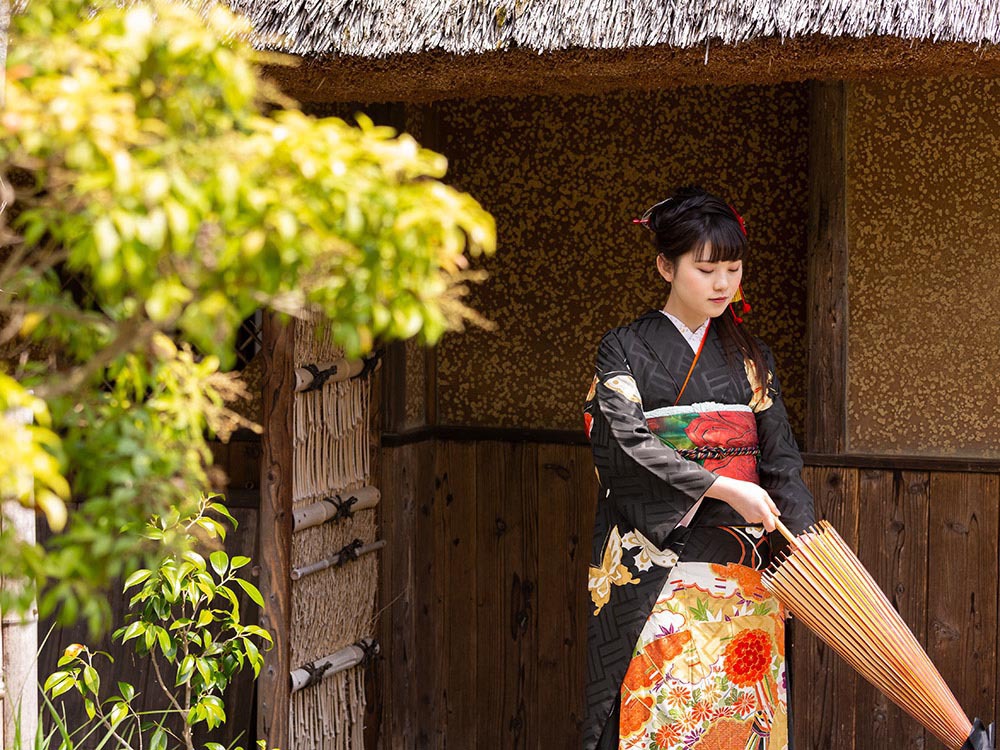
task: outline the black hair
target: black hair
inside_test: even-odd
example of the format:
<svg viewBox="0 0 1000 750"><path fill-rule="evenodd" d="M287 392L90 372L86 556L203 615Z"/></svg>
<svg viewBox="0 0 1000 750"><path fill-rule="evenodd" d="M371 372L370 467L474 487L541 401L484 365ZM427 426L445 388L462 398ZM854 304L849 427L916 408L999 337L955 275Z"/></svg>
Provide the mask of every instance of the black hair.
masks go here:
<svg viewBox="0 0 1000 750"><path fill-rule="evenodd" d="M747 238L742 223L735 210L723 200L699 187L685 186L678 189L667 198L649 209L641 220L652 233L654 246L659 254L672 264L676 264L681 256L694 251L698 260L709 262L728 262L745 260L748 248ZM769 381L768 364L760 344L749 332L744 324L738 324L729 309L711 322L718 332L728 357L734 358L737 352L752 363L759 383L766 389ZM710 252L704 254L706 246Z"/></svg>

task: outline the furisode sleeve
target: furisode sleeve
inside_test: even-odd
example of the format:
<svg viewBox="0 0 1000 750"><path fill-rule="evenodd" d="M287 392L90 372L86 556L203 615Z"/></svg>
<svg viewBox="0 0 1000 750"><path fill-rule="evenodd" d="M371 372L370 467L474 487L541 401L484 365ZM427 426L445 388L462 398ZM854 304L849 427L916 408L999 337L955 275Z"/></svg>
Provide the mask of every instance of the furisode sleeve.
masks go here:
<svg viewBox="0 0 1000 750"><path fill-rule="evenodd" d="M590 405L597 413L593 414L591 440L602 489L607 489L607 497L630 524L658 546L663 546L667 535L717 479L717 475L680 455L654 435L647 426L640 394L618 335L613 330L603 338L598 350L595 383L595 396ZM647 489L650 481L666 484L668 492L650 493Z"/></svg>
<svg viewBox="0 0 1000 750"><path fill-rule="evenodd" d="M761 486L769 493L781 513L781 520L793 534L798 534L815 522L814 502L812 495L802 480L801 473L803 462L790 426L781 394L780 383L776 374L773 355L766 346L762 345L771 379L767 387L766 396L755 410L759 444L761 453L758 468Z"/></svg>

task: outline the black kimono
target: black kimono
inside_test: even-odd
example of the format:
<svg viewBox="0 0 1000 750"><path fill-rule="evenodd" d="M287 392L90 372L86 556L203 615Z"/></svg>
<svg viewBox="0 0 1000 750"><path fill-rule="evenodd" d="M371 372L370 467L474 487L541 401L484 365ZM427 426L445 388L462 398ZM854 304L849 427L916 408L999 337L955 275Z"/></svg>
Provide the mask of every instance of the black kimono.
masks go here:
<svg viewBox="0 0 1000 750"><path fill-rule="evenodd" d="M594 384L584 410L599 482L590 585L595 610L588 627L587 711L583 734L583 750L618 748L622 686L641 633L677 559L746 564L746 543L738 549L731 542L739 535L714 531L749 527L746 521L725 502L709 498L698 502L720 474L756 481L768 491L781 513L782 522L795 534L814 522L812 497L800 478L802 462L787 420L771 352L762 346L772 378L764 389L754 382L753 370L738 353L726 353L715 329L709 326L698 357L670 319L655 309L631 323L606 333L599 346ZM767 563L758 549L751 549L755 568ZM681 399L675 404L688 375ZM758 528L756 537L767 541ZM734 704L734 691L726 705Z"/></svg>

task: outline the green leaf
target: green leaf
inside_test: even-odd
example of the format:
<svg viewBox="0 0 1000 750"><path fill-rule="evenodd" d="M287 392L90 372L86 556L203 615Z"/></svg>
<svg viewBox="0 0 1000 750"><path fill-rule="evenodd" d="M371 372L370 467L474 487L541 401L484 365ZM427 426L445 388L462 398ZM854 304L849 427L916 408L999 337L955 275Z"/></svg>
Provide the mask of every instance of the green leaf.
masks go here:
<svg viewBox="0 0 1000 750"><path fill-rule="evenodd" d="M208 505L208 508L222 516L228 520L235 530L238 526L238 522L231 514L227 507L221 503L213 502Z"/></svg>
<svg viewBox="0 0 1000 750"><path fill-rule="evenodd" d="M150 739L149 744L149 750L166 750L167 744L167 735L162 727L157 727Z"/></svg>
<svg viewBox="0 0 1000 750"><path fill-rule="evenodd" d="M137 620L128 625L122 632L121 641L124 645L124 643L145 633L147 625L143 621ZM147 648L149 645L147 642Z"/></svg>
<svg viewBox="0 0 1000 750"><path fill-rule="evenodd" d="M252 601L260 607L264 608L264 600L257 587L248 581L240 578L234 578L233 580L245 591Z"/></svg>
<svg viewBox="0 0 1000 750"><path fill-rule="evenodd" d="M244 556L235 556L230 560L231 568L234 570L245 566L251 562L251 558Z"/></svg>
<svg viewBox="0 0 1000 750"><path fill-rule="evenodd" d="M84 703L85 711L89 719L94 719L96 712L95 704L92 700L88 698L84 698Z"/></svg>
<svg viewBox="0 0 1000 750"><path fill-rule="evenodd" d="M100 687L100 678L96 669L90 665L86 665L83 669L82 675L84 684L93 694L97 695Z"/></svg>
<svg viewBox="0 0 1000 750"><path fill-rule="evenodd" d="M140 569L131 574L126 580L123 586L123 591L126 591L130 588L141 583L149 578L152 571L147 569Z"/></svg>
<svg viewBox="0 0 1000 750"><path fill-rule="evenodd" d="M168 659L173 657L176 652L176 648L167 630L163 628L157 628L156 636L160 648L163 653Z"/></svg>
<svg viewBox="0 0 1000 750"><path fill-rule="evenodd" d="M228 564L229 560L227 554L221 550L217 550L211 553L210 558L211 565L218 575L223 576L228 568Z"/></svg>
<svg viewBox="0 0 1000 750"><path fill-rule="evenodd" d="M203 681L206 685L211 683L211 670L208 663L205 659L195 658L195 664L196 668Z"/></svg>
<svg viewBox="0 0 1000 750"><path fill-rule="evenodd" d="M58 671L52 673L46 680L43 687L44 692L51 692L51 697L55 698L73 688L76 684L76 676L75 672L67 671Z"/></svg>
<svg viewBox="0 0 1000 750"><path fill-rule="evenodd" d="M115 702L111 709L108 717L111 723L112 728L116 728L128 715L128 704L120 700L119 702Z"/></svg>
<svg viewBox="0 0 1000 750"><path fill-rule="evenodd" d="M189 653L182 660L177 672L175 683L176 687L189 681L195 669L195 657Z"/></svg>
<svg viewBox="0 0 1000 750"><path fill-rule="evenodd" d="M121 695L125 701L131 702L135 695L135 688L130 684L125 682L119 681L118 686Z"/></svg>

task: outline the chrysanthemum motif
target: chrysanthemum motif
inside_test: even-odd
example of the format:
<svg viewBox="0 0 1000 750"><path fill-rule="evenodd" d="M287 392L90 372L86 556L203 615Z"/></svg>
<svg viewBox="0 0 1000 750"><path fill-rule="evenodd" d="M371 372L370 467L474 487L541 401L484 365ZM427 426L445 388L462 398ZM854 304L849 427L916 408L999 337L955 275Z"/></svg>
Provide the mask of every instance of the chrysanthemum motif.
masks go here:
<svg viewBox="0 0 1000 750"><path fill-rule="evenodd" d="M669 724L660 727L657 731L654 736L656 743L661 749L665 749L669 748L678 742L682 735L681 728L676 724Z"/></svg>
<svg viewBox="0 0 1000 750"><path fill-rule="evenodd" d="M733 705L733 707L738 715L742 717L746 717L751 715L756 711L757 703L753 694L749 692L740 694Z"/></svg>
<svg viewBox="0 0 1000 750"><path fill-rule="evenodd" d="M724 668L727 675L734 684L743 687L752 686L762 679L770 666L771 656L771 645L769 635L761 629L741 631L726 647L724 653Z"/></svg>
<svg viewBox="0 0 1000 750"><path fill-rule="evenodd" d="M666 696L666 701L669 707L680 707L686 705L691 698L691 690L681 685L673 685L668 690Z"/></svg>

